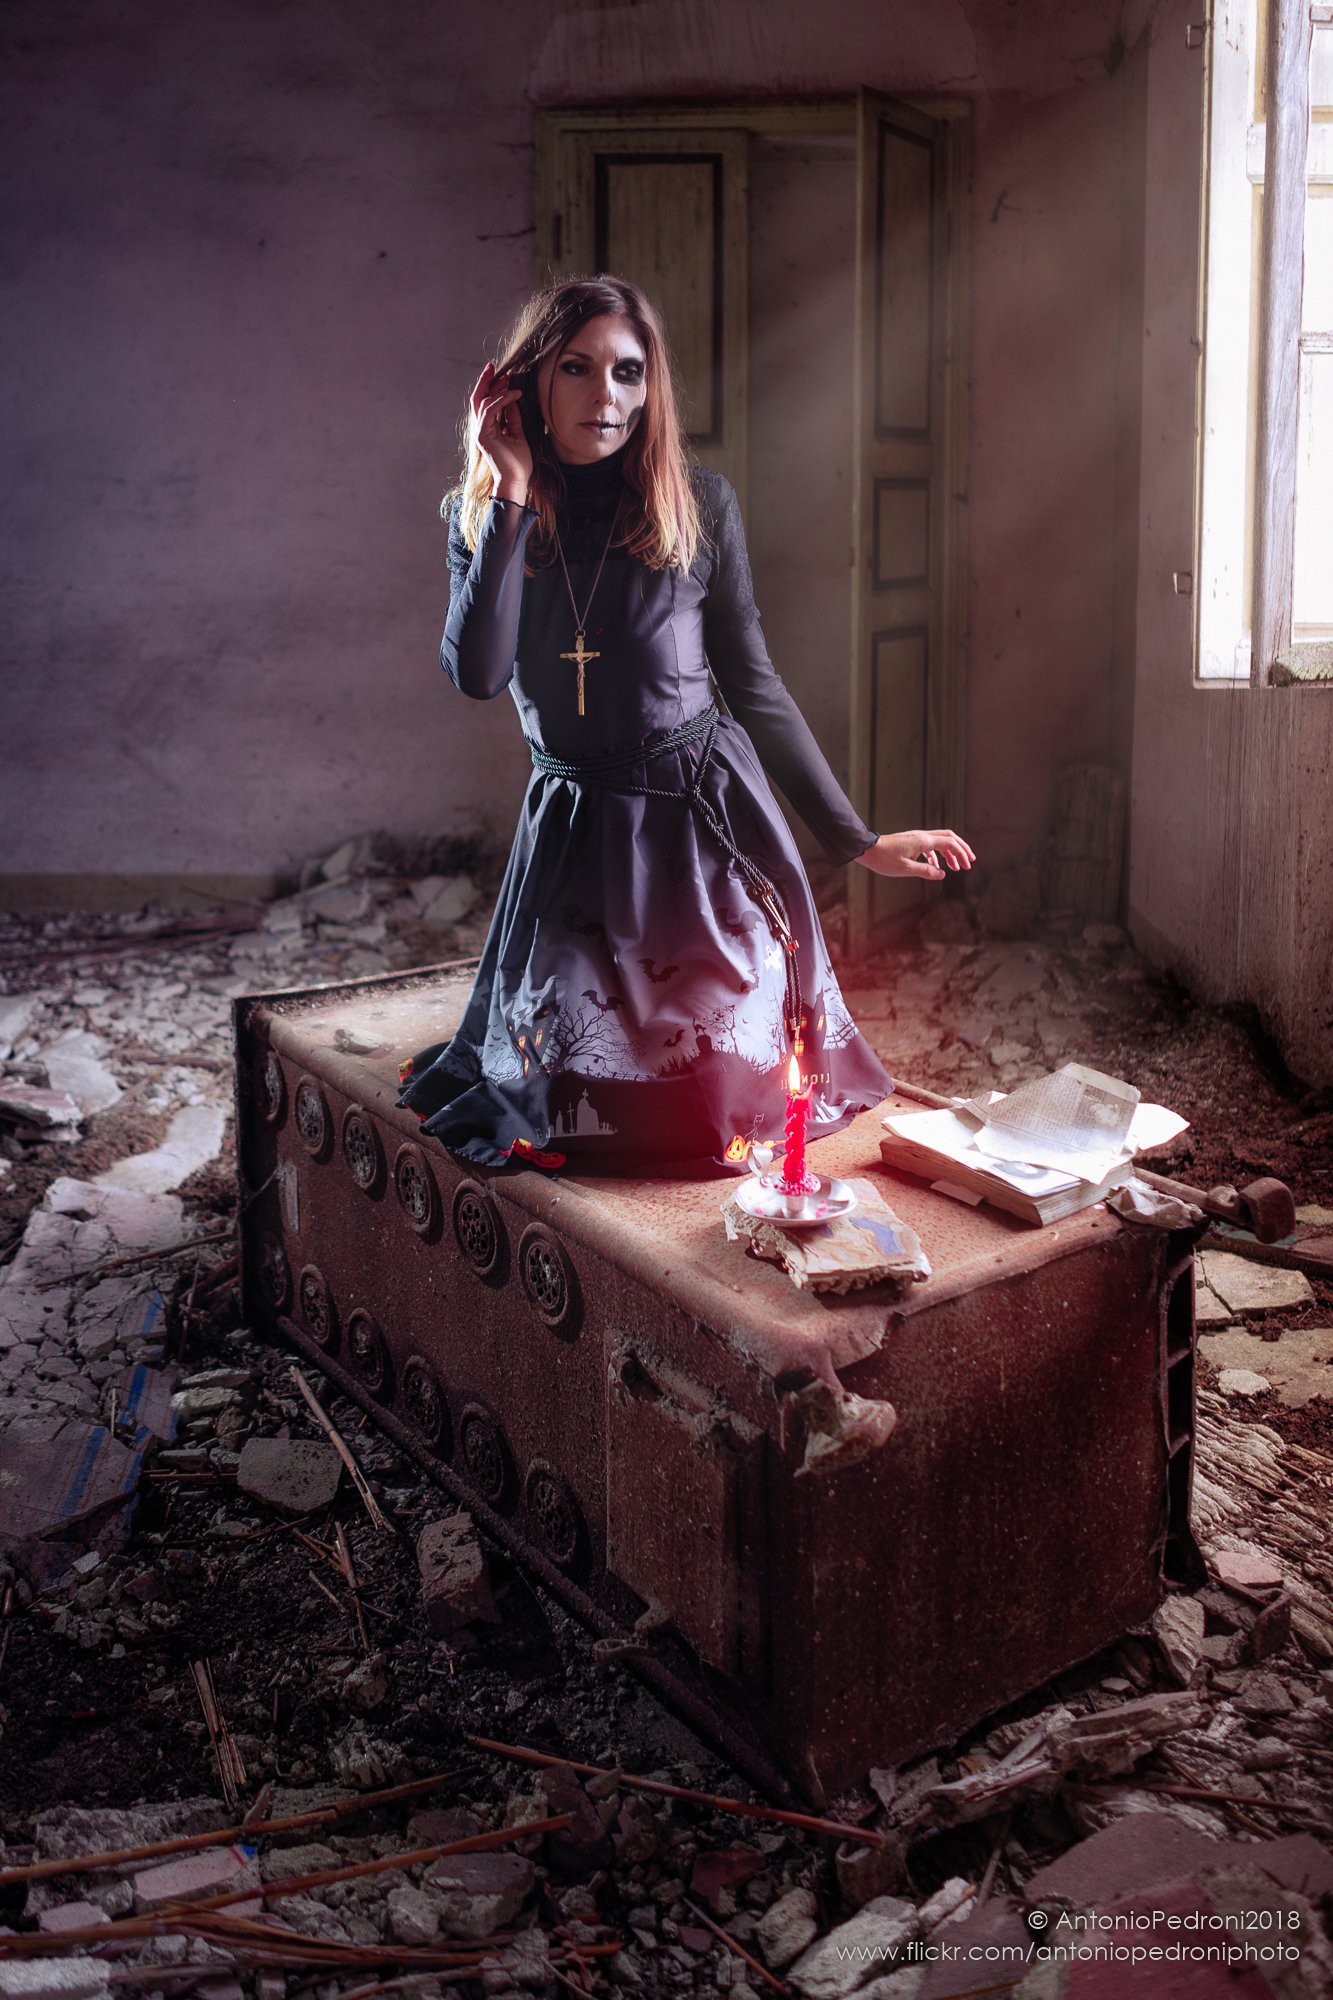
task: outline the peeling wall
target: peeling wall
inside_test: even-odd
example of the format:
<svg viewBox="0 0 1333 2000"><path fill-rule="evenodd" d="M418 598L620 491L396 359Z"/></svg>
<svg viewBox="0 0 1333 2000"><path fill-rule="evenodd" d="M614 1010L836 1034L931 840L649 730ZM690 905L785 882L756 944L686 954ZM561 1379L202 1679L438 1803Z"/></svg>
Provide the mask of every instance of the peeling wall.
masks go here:
<svg viewBox="0 0 1333 2000"><path fill-rule="evenodd" d="M1172 570L1192 568L1195 419L1195 324L1202 144L1202 57L1185 48L1185 26L1199 11L1186 0L1172 0L1152 48L1148 91L1141 524L1132 809L1131 925L1140 941L1207 999L1257 1006L1296 1074L1314 1083L1333 1083L1333 858L1329 838L1330 782L1333 778L1333 690L1315 687L1249 689L1193 685L1191 600L1173 595Z"/></svg>
<svg viewBox="0 0 1333 2000"><path fill-rule="evenodd" d="M652 0L618 6L511 0L500 61L464 5L260 4L260 0L11 0L0 26L0 353L12 471L0 494L7 630L0 719L6 766L0 874L267 876L359 829L508 828L527 773L509 703L463 704L434 664L446 593L438 494L454 475L457 416L486 347L531 281L532 104L882 91L967 96L975 106L967 831L992 863L1026 851L1045 828L1056 765L1070 758L1124 759L1131 696L1140 343L1123 338L1141 255L1141 58L1151 1L844 0L834 34L820 0Z"/></svg>

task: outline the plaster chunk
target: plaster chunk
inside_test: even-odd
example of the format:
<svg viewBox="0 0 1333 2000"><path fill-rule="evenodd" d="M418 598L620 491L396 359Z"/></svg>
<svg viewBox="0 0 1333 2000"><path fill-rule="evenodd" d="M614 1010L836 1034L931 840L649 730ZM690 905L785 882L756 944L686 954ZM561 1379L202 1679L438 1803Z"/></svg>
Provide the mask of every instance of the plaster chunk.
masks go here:
<svg viewBox="0 0 1333 2000"><path fill-rule="evenodd" d="M1219 1377L1218 1385L1223 1395L1245 1397L1257 1396L1269 1390L1272 1385L1268 1378L1244 1368L1223 1369Z"/></svg>

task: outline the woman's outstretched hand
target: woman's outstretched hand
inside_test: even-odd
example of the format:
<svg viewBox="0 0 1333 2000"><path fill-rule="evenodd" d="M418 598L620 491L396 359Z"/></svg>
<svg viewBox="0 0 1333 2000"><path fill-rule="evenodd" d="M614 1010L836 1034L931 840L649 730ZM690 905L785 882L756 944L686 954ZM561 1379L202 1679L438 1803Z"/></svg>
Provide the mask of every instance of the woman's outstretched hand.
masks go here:
<svg viewBox="0 0 1333 2000"><path fill-rule="evenodd" d="M893 877L916 877L924 880L939 881L945 879L946 871L969 870L976 857L968 844L950 828L927 831L918 829L883 835L856 859L877 874Z"/></svg>
<svg viewBox="0 0 1333 2000"><path fill-rule="evenodd" d="M533 468L532 454L524 434L520 412L521 388L511 386L508 376L497 374L493 364L487 361L471 395L470 437L493 475L493 497L525 504Z"/></svg>

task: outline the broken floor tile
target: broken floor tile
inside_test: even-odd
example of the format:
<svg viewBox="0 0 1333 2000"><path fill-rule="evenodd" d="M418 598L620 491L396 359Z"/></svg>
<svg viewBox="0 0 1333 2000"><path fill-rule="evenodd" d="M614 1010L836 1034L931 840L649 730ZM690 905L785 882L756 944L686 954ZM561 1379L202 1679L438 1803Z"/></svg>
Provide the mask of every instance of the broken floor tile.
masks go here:
<svg viewBox="0 0 1333 2000"><path fill-rule="evenodd" d="M227 1118L222 1104L202 1104L183 1108L175 1113L160 1145L150 1151L123 1159L96 1177L95 1185L155 1195L166 1194L219 1154Z"/></svg>
<svg viewBox="0 0 1333 2000"><path fill-rule="evenodd" d="M1221 1550L1211 1556L1210 1565L1220 1582L1225 1585L1234 1584L1243 1588L1263 1589L1282 1585L1284 1578L1282 1570L1268 1558L1242 1551Z"/></svg>
<svg viewBox="0 0 1333 2000"><path fill-rule="evenodd" d="M0 1486L0 1540L17 1546L66 1528L134 1494L142 1461L142 1452L118 1442L104 1426L74 1421L63 1423L53 1436L42 1438L15 1437L15 1426L7 1433L5 1480Z"/></svg>
<svg viewBox="0 0 1333 2000"><path fill-rule="evenodd" d="M1211 1250L1200 1256L1205 1283L1232 1313L1263 1313L1286 1310L1311 1302L1314 1296L1310 1283L1304 1273L1254 1262L1233 1253Z"/></svg>
<svg viewBox="0 0 1333 2000"><path fill-rule="evenodd" d="M1235 1315L1201 1278L1196 1258L1195 1277L1195 1319L1198 1330L1227 1327L1234 1321Z"/></svg>
<svg viewBox="0 0 1333 2000"><path fill-rule="evenodd" d="M159 1369L140 1363L132 1365L114 1379L113 1386L117 1401L118 1422L122 1416L134 1425L137 1443L147 1435L168 1443L174 1438L176 1425L172 1403L177 1371L173 1368Z"/></svg>
<svg viewBox="0 0 1333 2000"><path fill-rule="evenodd" d="M134 1880L136 1910L142 1914L160 1909L164 1904L259 1885L259 1869L253 1850L234 1845L183 1855L139 1871ZM259 1912L263 1905L258 1901L229 1906L233 1915Z"/></svg>
<svg viewBox="0 0 1333 2000"><path fill-rule="evenodd" d="M95 1904L83 1900L57 1905L40 1912L38 1919L39 1931L49 1934L57 1934L103 1924L108 1921L106 1913Z"/></svg>
<svg viewBox="0 0 1333 2000"><path fill-rule="evenodd" d="M1278 1341L1268 1341L1242 1327L1232 1327L1200 1340L1200 1355L1222 1371L1247 1370L1266 1378L1277 1391L1280 1404L1290 1408L1302 1407L1317 1396L1333 1396L1333 1327L1285 1329Z"/></svg>
<svg viewBox="0 0 1333 2000"><path fill-rule="evenodd" d="M275 1507L299 1515L330 1505L336 1495L344 1467L333 1446L319 1441L251 1438L243 1445L237 1470L238 1487Z"/></svg>

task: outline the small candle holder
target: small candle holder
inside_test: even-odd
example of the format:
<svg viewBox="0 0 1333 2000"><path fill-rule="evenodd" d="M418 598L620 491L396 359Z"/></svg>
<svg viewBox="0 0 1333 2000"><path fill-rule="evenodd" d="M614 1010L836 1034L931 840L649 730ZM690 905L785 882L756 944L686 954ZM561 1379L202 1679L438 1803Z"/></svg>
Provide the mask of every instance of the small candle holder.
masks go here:
<svg viewBox="0 0 1333 2000"><path fill-rule="evenodd" d="M753 1167L750 1179L739 1184L733 1197L748 1214L787 1227L801 1228L829 1222L848 1213L857 1206L857 1198L845 1181L806 1170L806 1176L812 1186L791 1192L783 1186L780 1169L765 1171L766 1162Z"/></svg>

